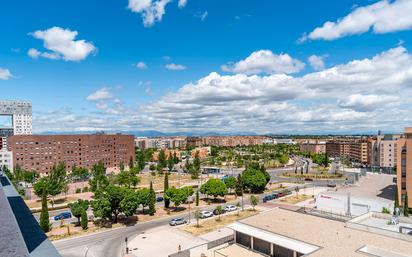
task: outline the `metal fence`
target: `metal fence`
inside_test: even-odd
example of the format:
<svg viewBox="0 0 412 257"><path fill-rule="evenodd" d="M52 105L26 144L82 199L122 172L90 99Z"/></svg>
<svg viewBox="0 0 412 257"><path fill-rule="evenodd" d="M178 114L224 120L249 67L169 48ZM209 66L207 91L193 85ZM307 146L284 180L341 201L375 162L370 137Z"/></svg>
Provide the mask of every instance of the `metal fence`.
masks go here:
<svg viewBox="0 0 412 257"><path fill-rule="evenodd" d="M192 256L193 253L197 255L200 252L211 249L224 244L233 242L234 240L234 234L224 237L205 243L186 249L172 254L167 257L188 257Z"/></svg>

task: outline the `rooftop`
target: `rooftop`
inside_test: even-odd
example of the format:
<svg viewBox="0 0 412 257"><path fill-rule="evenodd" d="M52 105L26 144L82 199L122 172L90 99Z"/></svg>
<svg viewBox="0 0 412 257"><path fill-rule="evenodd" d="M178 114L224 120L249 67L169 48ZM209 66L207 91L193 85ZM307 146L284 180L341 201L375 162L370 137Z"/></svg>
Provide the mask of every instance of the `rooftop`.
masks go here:
<svg viewBox="0 0 412 257"><path fill-rule="evenodd" d="M279 238L281 237L285 240L289 239L289 243L294 244L298 241L307 246L317 246L319 248L308 255L315 257L322 256L326 257L365 256L361 251L375 254L377 256L411 256L412 242L351 228L347 227L346 223L300 213L277 208L237 222L237 224L251 226L265 231L265 233L270 233Z"/></svg>

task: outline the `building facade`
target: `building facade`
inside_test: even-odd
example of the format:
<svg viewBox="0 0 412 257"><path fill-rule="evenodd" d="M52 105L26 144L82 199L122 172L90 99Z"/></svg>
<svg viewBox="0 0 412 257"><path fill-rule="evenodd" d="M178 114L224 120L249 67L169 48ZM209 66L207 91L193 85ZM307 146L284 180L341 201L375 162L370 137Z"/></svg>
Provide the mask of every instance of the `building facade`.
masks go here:
<svg viewBox="0 0 412 257"><path fill-rule="evenodd" d="M0 149L0 167L6 167L11 171L13 171L14 166L13 165L13 156L11 151L7 151L6 149L2 149L1 151Z"/></svg>
<svg viewBox="0 0 412 257"><path fill-rule="evenodd" d="M349 156L350 150L350 142L347 140L332 140L327 142L326 143L326 151L329 157L334 157Z"/></svg>
<svg viewBox="0 0 412 257"><path fill-rule="evenodd" d="M408 194L408 205L410 209L412 206L412 127L407 127L409 128L405 128L404 133L402 137L398 139L397 144L397 183L398 199L401 206L405 206L406 194Z"/></svg>
<svg viewBox="0 0 412 257"><path fill-rule="evenodd" d="M13 164L18 165L24 169L29 170L33 170L42 174L47 175L55 164L65 162L66 169L69 173L74 166L90 169L96 162L102 161L109 172L115 172L119 170L120 162L127 166L130 160L135 158L134 136L130 135L122 135L118 134L114 135L98 134L93 135L29 135L11 136L9 139L9 148L13 153Z"/></svg>
<svg viewBox="0 0 412 257"><path fill-rule="evenodd" d="M11 116L12 118L12 123L13 135L28 135L32 134L32 106L31 102L22 101L18 101L0 100L0 115ZM6 128L9 129L11 128Z"/></svg>
<svg viewBox="0 0 412 257"><path fill-rule="evenodd" d="M313 140L309 140L302 142L299 145L301 153L302 152L306 152L314 154L322 154L326 153L326 143L325 141Z"/></svg>
<svg viewBox="0 0 412 257"><path fill-rule="evenodd" d="M393 170L396 166L397 160L397 140L402 136L398 134L394 134L392 135L378 135L375 137L369 139L369 154L370 164L373 169Z"/></svg>

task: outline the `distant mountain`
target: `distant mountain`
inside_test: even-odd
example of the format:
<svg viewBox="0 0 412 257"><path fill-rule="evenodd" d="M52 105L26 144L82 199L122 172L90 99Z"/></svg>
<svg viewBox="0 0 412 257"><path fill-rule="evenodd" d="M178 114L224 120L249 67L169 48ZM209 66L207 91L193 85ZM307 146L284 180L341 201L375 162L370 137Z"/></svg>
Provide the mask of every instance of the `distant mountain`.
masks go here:
<svg viewBox="0 0 412 257"><path fill-rule="evenodd" d="M48 131L37 134L53 135L60 134L60 135L71 134L92 134L99 133L103 132L107 134L113 134L117 133L126 134L130 134L134 135L138 137L155 137L178 136L218 136L241 135L257 135L256 133L250 132L164 132L153 130L131 131L122 131L111 130L107 131L68 131L60 132Z"/></svg>

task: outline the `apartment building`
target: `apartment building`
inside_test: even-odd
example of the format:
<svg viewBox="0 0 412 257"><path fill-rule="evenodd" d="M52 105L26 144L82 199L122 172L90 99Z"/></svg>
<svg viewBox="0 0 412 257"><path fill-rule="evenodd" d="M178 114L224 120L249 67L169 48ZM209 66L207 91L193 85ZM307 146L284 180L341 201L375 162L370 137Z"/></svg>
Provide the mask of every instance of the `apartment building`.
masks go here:
<svg viewBox="0 0 412 257"><path fill-rule="evenodd" d="M350 150L350 141L348 140L332 140L326 142L326 153L327 153L329 157L334 157L349 156Z"/></svg>
<svg viewBox="0 0 412 257"><path fill-rule="evenodd" d="M243 146L256 145L260 145L264 143L266 138L262 136L206 136L208 137L203 137L201 138L202 142L203 145L214 146L221 146L232 147L240 145Z"/></svg>
<svg viewBox="0 0 412 257"><path fill-rule="evenodd" d="M401 206L405 205L406 194L408 194L408 205L410 209L412 206L412 127L407 127L409 128L405 128L403 136L397 140L397 182L398 196L399 202Z"/></svg>
<svg viewBox="0 0 412 257"><path fill-rule="evenodd" d="M314 154L321 154L326 153L326 141L314 140L306 140L308 141L304 141L299 144L300 150L302 152L306 152Z"/></svg>
<svg viewBox="0 0 412 257"><path fill-rule="evenodd" d="M13 165L13 156L11 151L7 151L7 149L1 149L0 152L0 168L5 166L6 167L11 171L13 171L14 166Z"/></svg>
<svg viewBox="0 0 412 257"><path fill-rule="evenodd" d="M134 140L134 136L117 134L116 135L98 134L92 135L29 135L11 136L9 139L9 148L13 153L13 164L18 165L24 169L37 171L41 174L47 174L51 170L53 166L61 162L65 163L67 171L71 170L73 166L82 167L90 169L97 162L102 161L109 172L115 172L119 170L120 163L128 164L131 157L134 161L135 155Z"/></svg>
<svg viewBox="0 0 412 257"><path fill-rule="evenodd" d="M368 141L364 139L359 139L361 140L354 140L349 142L349 156L351 160L361 163L366 164L368 164L369 157L368 152Z"/></svg>
<svg viewBox="0 0 412 257"><path fill-rule="evenodd" d="M327 154L331 157L341 157L345 156L349 158L353 161L365 164L369 164L370 159L369 152L370 147L367 139L361 138L345 138L343 139L336 139L326 142L326 150Z"/></svg>
<svg viewBox="0 0 412 257"><path fill-rule="evenodd" d="M397 140L402 136L398 134L394 134L392 135L378 135L374 137L368 139L369 143L369 154L370 164L372 168L383 169L392 169L396 167L397 159Z"/></svg>

